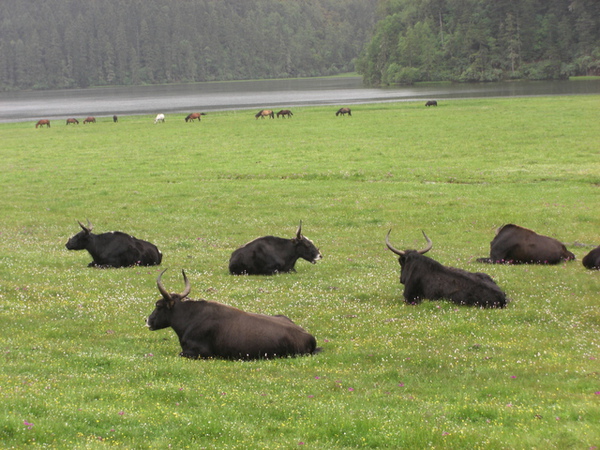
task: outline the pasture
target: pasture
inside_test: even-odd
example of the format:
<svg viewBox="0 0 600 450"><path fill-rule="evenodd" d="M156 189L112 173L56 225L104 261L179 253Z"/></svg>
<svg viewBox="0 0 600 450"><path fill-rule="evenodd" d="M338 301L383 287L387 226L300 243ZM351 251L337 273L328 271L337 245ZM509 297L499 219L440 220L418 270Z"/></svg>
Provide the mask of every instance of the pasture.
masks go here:
<svg viewBox="0 0 600 450"><path fill-rule="evenodd" d="M597 448L600 444L600 272L585 270L580 259L600 242L600 166L598 96L439 101L436 108L425 108L424 102L352 105L352 116L334 116L340 106L295 108L290 119L255 120L255 110L208 113L201 122L185 123L186 113L166 115L165 123L153 124L157 112L142 116L97 117L93 126L66 126L63 120L35 129L35 123L0 124L0 330L0 446L4 448L40 447L59 448L466 448ZM181 269L185 269L192 286L191 298L219 301L252 312L286 315L315 336L323 351L315 356L259 361L188 360L179 357L180 345L172 329L149 332L144 323L159 298L155 279L164 268L163 284L171 291L182 291ZM385 248L384 237L391 227L394 246L405 249L423 247L422 229L434 241L429 256L446 265L489 273L511 300L506 309L488 310L457 306L444 301L404 305L397 257ZM233 249L261 235L292 237L301 219L304 233L318 246L324 258L315 265L299 260L294 273L269 277L230 276L226 264ZM103 270L88 268L90 254L65 250L65 243L88 218L97 233L119 230L156 244L164 254L161 266ZM563 241L578 260L553 266L481 265L475 258L487 256L496 227L512 222Z"/></svg>

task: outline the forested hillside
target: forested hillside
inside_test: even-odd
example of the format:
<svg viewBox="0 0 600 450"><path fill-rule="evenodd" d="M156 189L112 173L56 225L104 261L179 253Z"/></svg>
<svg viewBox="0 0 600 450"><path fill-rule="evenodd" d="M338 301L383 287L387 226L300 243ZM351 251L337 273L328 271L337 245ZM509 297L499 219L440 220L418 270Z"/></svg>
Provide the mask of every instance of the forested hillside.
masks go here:
<svg viewBox="0 0 600 450"><path fill-rule="evenodd" d="M492 81L521 78L536 79L559 79L574 75L600 75L600 0L383 0L384 18L378 23L372 40L365 48L357 63L357 68L367 84L411 83L417 81L451 80L456 81Z"/></svg>
<svg viewBox="0 0 600 450"><path fill-rule="evenodd" d="M354 60L370 37L374 26L377 0L130 0L1 0L0 5L0 90L86 87L94 85L124 85L326 75L354 70Z"/></svg>

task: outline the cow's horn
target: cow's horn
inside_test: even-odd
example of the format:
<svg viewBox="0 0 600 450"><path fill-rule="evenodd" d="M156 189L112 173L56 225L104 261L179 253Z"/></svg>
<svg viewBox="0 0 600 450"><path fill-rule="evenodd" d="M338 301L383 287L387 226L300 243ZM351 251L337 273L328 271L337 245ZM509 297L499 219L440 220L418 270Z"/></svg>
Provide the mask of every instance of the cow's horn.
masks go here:
<svg viewBox="0 0 600 450"><path fill-rule="evenodd" d="M418 251L418 253L423 254L424 254L430 250L432 249L433 244L432 242L425 233L423 230L422 232L427 242L427 246L423 249Z"/></svg>
<svg viewBox="0 0 600 450"><path fill-rule="evenodd" d="M162 283L161 278L164 273L167 269L164 269L160 274L157 280L157 286L159 291L162 295L164 299L171 301L171 296L169 292L167 291Z"/></svg>
<svg viewBox="0 0 600 450"><path fill-rule="evenodd" d="M87 226L84 226L79 220L78 223L83 230L87 232L91 232L93 228L93 226L88 218L87 220L86 218L87 222Z"/></svg>
<svg viewBox="0 0 600 450"><path fill-rule="evenodd" d="M299 226L297 230L297 238L300 239L301 237L302 221L302 219L299 224Z"/></svg>
<svg viewBox="0 0 600 450"><path fill-rule="evenodd" d="M184 291L180 294L180 295L182 299L188 296L191 291L191 286L190 282L186 276L185 272L182 268L182 274L184 279L185 285Z"/></svg>
<svg viewBox="0 0 600 450"><path fill-rule="evenodd" d="M406 255L405 254L405 252L400 250L395 249L390 243L389 240L389 236L391 232L391 228L387 233L385 242L388 248L389 249L394 253L400 256Z"/></svg>

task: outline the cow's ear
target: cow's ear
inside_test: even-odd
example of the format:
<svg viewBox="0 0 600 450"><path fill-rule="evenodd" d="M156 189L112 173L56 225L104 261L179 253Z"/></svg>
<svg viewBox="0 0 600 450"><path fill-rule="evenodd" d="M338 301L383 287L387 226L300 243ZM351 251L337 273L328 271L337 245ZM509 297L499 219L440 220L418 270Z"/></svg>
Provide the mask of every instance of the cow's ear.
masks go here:
<svg viewBox="0 0 600 450"><path fill-rule="evenodd" d="M172 309L173 308L175 304L175 299L174 301L173 295L168 298L165 298L165 301L168 309Z"/></svg>

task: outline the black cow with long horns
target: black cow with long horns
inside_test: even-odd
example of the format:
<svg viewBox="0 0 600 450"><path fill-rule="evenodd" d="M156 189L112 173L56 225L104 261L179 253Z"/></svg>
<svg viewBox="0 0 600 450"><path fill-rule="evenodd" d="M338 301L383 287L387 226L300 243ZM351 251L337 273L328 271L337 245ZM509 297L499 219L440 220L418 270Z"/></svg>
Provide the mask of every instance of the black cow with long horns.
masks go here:
<svg viewBox="0 0 600 450"><path fill-rule="evenodd" d="M224 304L203 300L195 300L187 298L191 290L191 284L182 269L185 287L181 294L167 292L161 281L164 270L158 277L157 286L162 298L157 301L154 310L146 321L147 327L152 331L171 327L178 336L182 350L180 356L191 358L217 358L250 360L313 354L322 350L316 346L316 338L282 314L273 316L246 312Z"/></svg>
<svg viewBox="0 0 600 450"><path fill-rule="evenodd" d="M432 248L433 243L423 231L427 244L423 250L398 250L391 245L389 240L390 230L387 235L385 241L389 250L398 255L401 268L400 282L404 285L404 301L409 304L418 304L424 299L434 300L447 299L459 305L468 305L480 307L503 308L507 302L506 296L490 276L484 273L472 273L461 269L445 266L424 255Z"/></svg>
<svg viewBox="0 0 600 450"><path fill-rule="evenodd" d="M295 264L298 259L302 258L314 264L323 257L321 253L311 240L302 235L302 222L300 222L295 238L288 239L272 236L266 236L255 239L235 250L230 257L229 266L230 273L236 275L270 275L295 271Z"/></svg>
<svg viewBox="0 0 600 450"><path fill-rule="evenodd" d="M115 231L99 234L92 233L93 227L89 220L87 227L78 221L82 230L70 238L66 244L67 250L87 250L93 258L92 262L88 264L88 267L112 267L116 268L134 266L146 266L159 265L162 260L162 254L158 248L152 243L136 238L128 234L119 231Z"/></svg>

